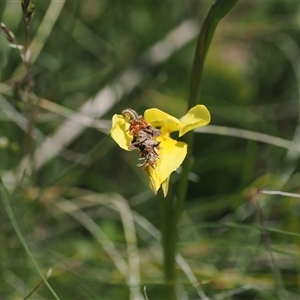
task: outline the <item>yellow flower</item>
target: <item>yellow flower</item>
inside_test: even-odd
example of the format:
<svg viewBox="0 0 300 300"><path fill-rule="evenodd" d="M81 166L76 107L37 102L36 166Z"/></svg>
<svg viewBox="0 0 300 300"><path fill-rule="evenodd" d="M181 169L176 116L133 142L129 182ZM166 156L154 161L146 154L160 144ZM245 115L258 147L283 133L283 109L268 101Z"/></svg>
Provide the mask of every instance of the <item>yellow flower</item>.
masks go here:
<svg viewBox="0 0 300 300"><path fill-rule="evenodd" d="M176 170L182 163L187 153L187 144L173 139L170 136L170 132L179 131L179 137L183 135L187 132L196 128L207 125L210 121L210 113L204 105L196 105L187 112L180 120L158 109L154 108L146 110L144 114L144 119L136 114L136 116L142 118L137 120L147 121L144 123L152 126L152 127L160 129L160 133L158 136L154 135L148 138L157 142L158 146L153 148L155 160L154 164L142 164L149 177L149 184L152 191L156 194L161 185L165 197L168 192L169 180L171 173ZM136 138L131 134L129 120L127 115L123 113L123 115L119 115L115 114L112 119L112 127L110 133L111 136L122 149L129 151L133 149L132 144L136 142ZM145 160L141 146L133 148L140 150L140 154ZM127 110L135 113L133 110Z"/></svg>

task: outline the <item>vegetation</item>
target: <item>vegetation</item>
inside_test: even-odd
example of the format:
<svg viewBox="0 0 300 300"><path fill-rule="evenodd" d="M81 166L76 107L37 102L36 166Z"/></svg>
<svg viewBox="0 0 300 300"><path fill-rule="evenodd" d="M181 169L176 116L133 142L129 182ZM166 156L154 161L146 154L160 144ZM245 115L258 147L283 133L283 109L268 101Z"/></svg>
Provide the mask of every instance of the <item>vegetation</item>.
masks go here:
<svg viewBox="0 0 300 300"><path fill-rule="evenodd" d="M41 1L24 0L20 1L2 1L0 8L1 33L0 38L0 149L1 156L0 211L0 299L226 299L241 300L299 299L300 291L299 159L300 77L299 3L286 1L264 2L226 0L206 1ZM172 174L167 199L159 191L157 197L149 188L147 172L137 166L138 151L123 152L109 136L112 116L127 108L132 108L142 115L146 109L157 108L179 118L195 104L204 104L211 113L211 124L181 138L174 132L174 138L186 142L190 149L182 167Z"/></svg>

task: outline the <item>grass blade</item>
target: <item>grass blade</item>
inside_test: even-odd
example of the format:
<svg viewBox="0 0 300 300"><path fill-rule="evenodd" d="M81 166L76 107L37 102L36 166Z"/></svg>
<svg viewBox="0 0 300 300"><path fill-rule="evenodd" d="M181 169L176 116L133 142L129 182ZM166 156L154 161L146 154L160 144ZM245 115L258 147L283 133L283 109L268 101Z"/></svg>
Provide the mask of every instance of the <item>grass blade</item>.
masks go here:
<svg viewBox="0 0 300 300"><path fill-rule="evenodd" d="M23 234L18 223L11 204L10 197L9 193L8 193L3 184L1 178L0 180L0 191L1 199L3 203L12 225L18 237L28 256L34 267L41 277L44 283L55 298L55 299L60 300L60 299L51 286L48 282L29 248L26 242Z"/></svg>

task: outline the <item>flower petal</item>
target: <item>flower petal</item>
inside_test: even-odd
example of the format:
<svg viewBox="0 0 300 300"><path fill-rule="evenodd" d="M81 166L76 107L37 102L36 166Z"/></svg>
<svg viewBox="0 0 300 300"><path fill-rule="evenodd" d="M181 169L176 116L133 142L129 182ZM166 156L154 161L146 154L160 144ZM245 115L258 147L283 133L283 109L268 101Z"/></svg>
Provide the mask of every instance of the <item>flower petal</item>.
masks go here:
<svg viewBox="0 0 300 300"><path fill-rule="evenodd" d="M161 127L162 134L166 133L167 132L179 131L181 127L181 122L176 118L158 109L154 108L145 111L144 116L145 120L150 123L153 127Z"/></svg>
<svg viewBox="0 0 300 300"><path fill-rule="evenodd" d="M166 197L168 192L169 187L169 183L170 177L169 177L163 182L162 183L162 189L164 197Z"/></svg>
<svg viewBox="0 0 300 300"><path fill-rule="evenodd" d="M153 168L148 166L146 170L148 174L149 184L150 189L155 193L153 194L157 194L157 192L160 187L160 185L159 174L155 172L151 172Z"/></svg>
<svg viewBox="0 0 300 300"><path fill-rule="evenodd" d="M209 123L211 118L208 109L203 105L196 105L188 111L186 115L181 118L181 120L182 126L180 130L179 135L180 136L184 135L185 133L198 127L204 126L208 124Z"/></svg>
<svg viewBox="0 0 300 300"><path fill-rule="evenodd" d="M125 121L124 116L115 114L112 119L112 128L110 132L111 137L112 137L119 146L123 149L129 151L129 146L133 138L128 132L129 124Z"/></svg>
<svg viewBox="0 0 300 300"><path fill-rule="evenodd" d="M165 137L158 137L157 140L161 142L160 147L162 148L158 151L160 157L157 161L155 168L149 167L148 166L147 170L149 177L150 188L151 188L155 194L160 187L164 182L163 191L165 197L168 190L168 179L173 171L175 171L182 163L187 153L187 144L174 140L169 137L163 136Z"/></svg>

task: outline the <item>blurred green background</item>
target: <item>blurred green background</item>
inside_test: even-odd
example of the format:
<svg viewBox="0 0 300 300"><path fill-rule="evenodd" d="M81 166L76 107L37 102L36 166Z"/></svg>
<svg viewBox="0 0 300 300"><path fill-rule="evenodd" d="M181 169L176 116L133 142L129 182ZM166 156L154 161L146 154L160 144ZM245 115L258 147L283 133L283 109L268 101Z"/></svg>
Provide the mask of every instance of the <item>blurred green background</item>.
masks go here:
<svg viewBox="0 0 300 300"><path fill-rule="evenodd" d="M0 170L3 181L10 194L10 204L32 253L44 274L52 270L49 282L61 299L142 299L145 285L149 300L163 299L162 253L159 238L160 219L158 201L149 189L146 173L136 167L138 153L121 151L108 135L112 115L130 106L141 114L146 108L156 107L180 118L186 112L191 70L198 31L213 1L37 1L29 33L32 65L30 71L33 81L33 104L29 103L26 94L27 84L24 67L18 51L9 46L4 34L0 34ZM203 293L210 299L284 299L300 299L300 235L299 230L300 198L283 195L265 194L262 190L300 193L299 141L300 81L300 4L292 1L239 1L218 26L205 63L200 103L206 105L212 116L211 125L196 133L193 151L194 159L185 210L179 226L178 265L178 299L205 299ZM24 299L41 281L18 238L2 202L0 202L0 299ZM20 1L1 1L0 19L14 34L19 44L24 45L24 26ZM54 299L46 286L41 285L29 299ZM172 181L175 185L179 175L172 174ZM28 133L30 126L33 139Z"/></svg>

